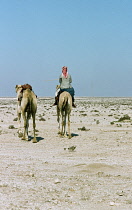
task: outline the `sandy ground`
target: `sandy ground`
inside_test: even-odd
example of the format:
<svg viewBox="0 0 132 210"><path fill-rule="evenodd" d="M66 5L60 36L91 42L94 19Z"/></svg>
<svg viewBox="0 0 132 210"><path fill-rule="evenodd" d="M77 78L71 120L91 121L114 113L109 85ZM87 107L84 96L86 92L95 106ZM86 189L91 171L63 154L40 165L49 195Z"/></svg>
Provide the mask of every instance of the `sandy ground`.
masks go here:
<svg viewBox="0 0 132 210"><path fill-rule="evenodd" d="M32 143L32 120L30 120L30 125L29 129L30 141L24 141L19 138L17 133L18 123L16 120L16 99L10 98L0 98L0 189L0 210L46 210L50 209L65 210L79 210L83 209L90 210L128 210L132 209L132 98L76 98L77 108L72 110L71 119L71 125L72 139L64 138L60 138L57 133L58 129L56 113L56 107L51 107L53 100L52 98L46 98L38 99L38 108L36 118L36 131L38 144ZM67 149L72 146L77 146L73 152Z"/></svg>

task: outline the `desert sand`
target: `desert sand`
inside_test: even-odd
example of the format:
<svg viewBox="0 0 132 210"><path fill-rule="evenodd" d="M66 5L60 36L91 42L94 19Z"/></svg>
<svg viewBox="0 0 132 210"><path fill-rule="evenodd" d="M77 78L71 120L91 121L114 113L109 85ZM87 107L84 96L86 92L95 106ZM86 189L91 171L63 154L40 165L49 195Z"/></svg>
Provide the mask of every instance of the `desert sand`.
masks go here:
<svg viewBox="0 0 132 210"><path fill-rule="evenodd" d="M56 107L52 107L53 102L53 98L38 98L38 108L36 118L36 125L37 143L32 143L33 132L32 127L32 120L30 120L29 133L29 141L23 141L18 136L18 125L16 107L17 102L16 98L0 98L0 189L0 210L49 210L47 209L63 210L128 210L132 209L132 98L84 98L76 98L76 102L77 108L72 108L71 119L71 127L72 139L62 138L57 134L58 130L56 111ZM72 146L77 147L73 150L69 150Z"/></svg>

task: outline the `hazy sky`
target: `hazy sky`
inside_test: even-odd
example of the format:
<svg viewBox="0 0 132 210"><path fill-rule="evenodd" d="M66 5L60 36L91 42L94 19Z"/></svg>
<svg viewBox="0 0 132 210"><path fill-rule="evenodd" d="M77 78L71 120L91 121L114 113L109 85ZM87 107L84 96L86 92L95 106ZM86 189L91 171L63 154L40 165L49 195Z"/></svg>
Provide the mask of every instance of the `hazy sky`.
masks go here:
<svg viewBox="0 0 132 210"><path fill-rule="evenodd" d="M72 86L75 88L76 96L132 96L132 0L0 0L0 97L9 96L16 96L15 89L15 85L28 83L32 85L35 92L38 96L54 96L55 88L58 83L57 79L61 73L62 66L67 66L73 80Z"/></svg>

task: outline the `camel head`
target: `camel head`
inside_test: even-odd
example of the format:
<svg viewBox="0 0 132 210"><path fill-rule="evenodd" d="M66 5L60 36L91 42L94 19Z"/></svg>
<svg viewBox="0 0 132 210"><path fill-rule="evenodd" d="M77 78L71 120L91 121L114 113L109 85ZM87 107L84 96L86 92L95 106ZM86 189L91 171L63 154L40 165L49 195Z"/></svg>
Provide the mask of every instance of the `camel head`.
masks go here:
<svg viewBox="0 0 132 210"><path fill-rule="evenodd" d="M60 85L57 85L56 88L56 90L60 89Z"/></svg>
<svg viewBox="0 0 132 210"><path fill-rule="evenodd" d="M19 102L22 98L22 85L16 85L15 89L17 94L17 98Z"/></svg>
<svg viewBox="0 0 132 210"><path fill-rule="evenodd" d="M18 90L22 90L22 85L16 85L15 87L16 92L17 94Z"/></svg>

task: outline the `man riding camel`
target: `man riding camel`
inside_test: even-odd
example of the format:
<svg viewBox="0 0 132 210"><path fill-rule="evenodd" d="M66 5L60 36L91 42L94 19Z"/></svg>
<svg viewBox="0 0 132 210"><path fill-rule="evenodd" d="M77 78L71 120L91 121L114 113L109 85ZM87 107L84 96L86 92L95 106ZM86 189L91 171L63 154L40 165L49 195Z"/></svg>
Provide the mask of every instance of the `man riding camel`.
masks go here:
<svg viewBox="0 0 132 210"><path fill-rule="evenodd" d="M76 105L74 103L74 96L75 92L73 87L71 85L72 81L72 77L71 76L68 72L68 70L66 66L63 66L62 69L62 73L59 78L60 88L60 89L56 91L55 98L55 103L52 105L57 105L59 100L59 96L62 92L66 91L69 92L72 97L72 105L75 109Z"/></svg>

